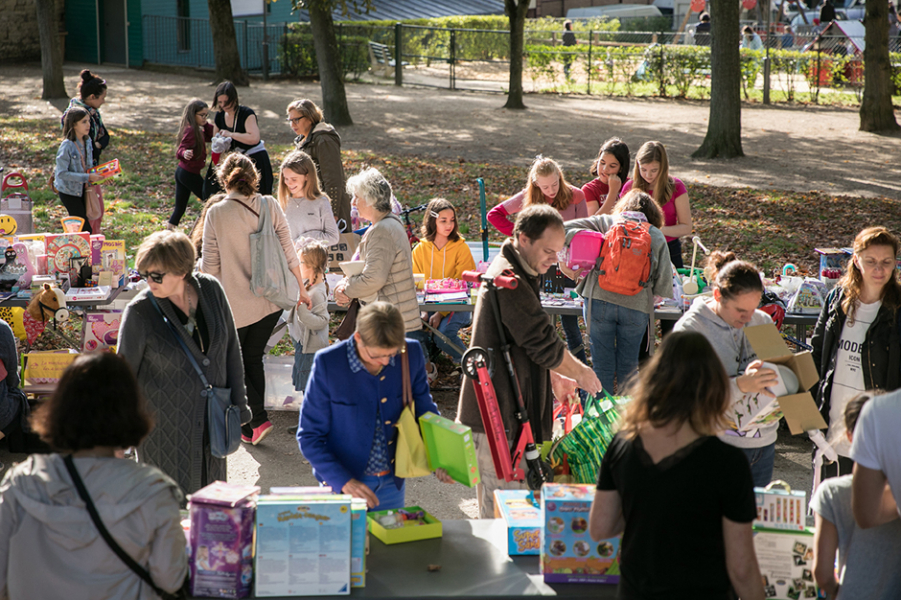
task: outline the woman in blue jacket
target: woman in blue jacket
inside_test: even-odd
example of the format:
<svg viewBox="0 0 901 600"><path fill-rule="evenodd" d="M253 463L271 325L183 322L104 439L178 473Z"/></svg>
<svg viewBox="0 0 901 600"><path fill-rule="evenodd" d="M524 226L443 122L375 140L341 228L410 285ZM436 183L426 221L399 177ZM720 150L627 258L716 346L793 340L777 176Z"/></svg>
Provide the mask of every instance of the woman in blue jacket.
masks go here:
<svg viewBox="0 0 901 600"><path fill-rule="evenodd" d="M417 419L426 412L439 413L429 391L423 356L417 341L405 339L404 319L397 307L386 302L374 302L359 309L354 336L317 353L304 395L304 402L300 412L297 438L301 452L310 463L317 480L333 489L366 500L369 509L387 510L404 507L405 479L395 476L396 426L403 408L402 352L407 353L415 415ZM440 468L435 474L447 484L453 480Z"/></svg>

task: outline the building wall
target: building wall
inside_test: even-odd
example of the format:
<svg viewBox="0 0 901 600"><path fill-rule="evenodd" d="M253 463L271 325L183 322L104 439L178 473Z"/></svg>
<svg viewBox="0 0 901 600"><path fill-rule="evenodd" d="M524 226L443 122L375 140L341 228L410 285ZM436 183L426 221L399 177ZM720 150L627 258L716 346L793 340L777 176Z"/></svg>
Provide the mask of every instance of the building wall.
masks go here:
<svg viewBox="0 0 901 600"><path fill-rule="evenodd" d="M41 56L39 34L35 4L34 0L0 0L0 61L9 63L34 60L40 60ZM63 21L64 4L63 0L57 0L57 5L60 24L59 30L64 32Z"/></svg>
<svg viewBox="0 0 901 600"><path fill-rule="evenodd" d="M624 1L616 0L536 0L535 17L565 17L566 13L569 9L611 5L616 4L652 4L654 0L628 0Z"/></svg>

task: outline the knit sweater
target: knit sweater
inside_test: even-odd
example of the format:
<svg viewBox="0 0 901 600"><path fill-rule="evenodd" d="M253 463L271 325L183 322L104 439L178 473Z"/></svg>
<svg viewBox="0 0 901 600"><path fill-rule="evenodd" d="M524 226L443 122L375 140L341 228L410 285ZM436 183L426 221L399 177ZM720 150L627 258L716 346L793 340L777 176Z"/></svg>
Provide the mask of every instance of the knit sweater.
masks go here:
<svg viewBox="0 0 901 600"><path fill-rule="evenodd" d="M24 395L19 388L20 380L18 373L18 357L16 343L12 328L4 321L0 321L0 359L6 371L6 377L0 381L0 428L6 427L16 416L19 410L23 405L25 400Z"/></svg>
<svg viewBox="0 0 901 600"><path fill-rule="evenodd" d="M377 295L377 300L394 304L402 313L405 324L405 331L419 331L422 326L413 275L411 249L404 226L396 215L389 213L371 226L363 237L358 250L360 259L365 263L362 273L346 278L345 294L351 298L365 299Z"/></svg>
<svg viewBox="0 0 901 600"><path fill-rule="evenodd" d="M316 124L310 133L305 137L298 136L295 140L295 148L309 154L316 166L319 179L322 188L330 200L335 219L343 222L344 227L343 232L350 232L351 217L350 212L351 197L346 188L346 180L341 155L341 141L339 135L332 126L323 122Z"/></svg>
<svg viewBox="0 0 901 600"><path fill-rule="evenodd" d="M204 224L201 268L203 272L214 276L222 283L234 316L236 328L240 328L251 325L281 309L268 300L253 294L250 284L252 272L252 265L249 236L259 230L259 218L239 202L242 202L259 213L261 206L261 197L258 193L248 198L234 191L208 209ZM268 205L274 227L283 248L290 270L299 267L299 260L293 245L289 228L283 212L275 199L268 196Z"/></svg>
<svg viewBox="0 0 901 600"><path fill-rule="evenodd" d="M176 481L186 493L191 493L218 479L226 480L226 460L212 457L208 440L204 433L207 416L203 385L171 329L165 324L148 297L150 289L145 289L130 302L124 312L118 339L118 353L128 361L136 375L149 407L154 414L156 425L139 449L140 460L158 467ZM211 385L231 389L232 403L240 407L242 423L251 421L251 411L247 408L243 364L235 326L222 286L215 278L203 273L188 277L186 281L198 291L199 305L208 329L210 344L204 355L176 316L172 303L166 298L157 298L160 309L175 326Z"/></svg>
<svg viewBox="0 0 901 600"><path fill-rule="evenodd" d="M293 340L302 344L303 354L313 354L329 345L329 319L327 294L324 282L320 282L309 289L309 293L312 303L312 309L308 309L304 304L296 306L289 311L287 320L289 333Z"/></svg>
<svg viewBox="0 0 901 600"><path fill-rule="evenodd" d="M322 241L328 246L336 245L339 240L339 234L328 196L323 195L313 200L288 198L284 211L291 233L291 238L295 243L304 238Z"/></svg>

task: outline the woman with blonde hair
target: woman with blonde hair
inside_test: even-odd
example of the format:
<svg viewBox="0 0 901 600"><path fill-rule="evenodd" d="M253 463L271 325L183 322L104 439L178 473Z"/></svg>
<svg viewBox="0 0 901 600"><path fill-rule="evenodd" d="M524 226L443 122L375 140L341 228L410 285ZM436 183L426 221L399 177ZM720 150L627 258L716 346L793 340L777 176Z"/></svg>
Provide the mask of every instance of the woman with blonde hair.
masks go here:
<svg viewBox="0 0 901 600"><path fill-rule="evenodd" d="M827 439L839 456L837 463L824 464L820 470L822 478L851 474L853 465L850 455L850 444L844 434L842 415L848 400L856 394L871 389L890 391L901 388L901 338L898 325L899 311L901 307L901 290L896 271L897 257L901 247L898 238L884 227L869 227L858 233L853 244L853 254L846 266L845 274L828 296L815 327L812 339L814 361L820 377L816 397L821 412L828 425ZM818 455L815 459L818 465L822 459Z"/></svg>
<svg viewBox="0 0 901 600"><path fill-rule="evenodd" d="M308 241L316 240L324 242L328 247L338 243L339 234L329 199L320 189L315 165L311 157L305 152L296 150L289 153L282 162L280 173L278 192L278 199L287 220L295 246L298 250Z"/></svg>
<svg viewBox="0 0 901 600"><path fill-rule="evenodd" d="M597 542L622 533L620 598L731 598L730 586L743 600L764 600L764 591L753 543L752 522L757 515L749 465L740 451L721 442L715 434L725 426L725 412L730 404L729 379L713 347L701 333L687 332L669 335L629 389L632 400L626 411L622 429L617 433L602 461L595 498L590 512L589 534ZM683 577L688 568L697 569L698 577Z"/></svg>
<svg viewBox="0 0 901 600"><path fill-rule="evenodd" d="M589 217L584 195L581 189L568 183L558 163L552 159L539 155L532 163L524 189L490 210L487 216L488 221L505 236L512 236L516 213L532 204L549 204L559 212L564 222ZM583 363L588 363L577 315L563 315L560 319L570 352ZM564 283L564 287L575 288L577 283L567 278Z"/></svg>
<svg viewBox="0 0 901 600"><path fill-rule="evenodd" d="M322 110L310 99L302 99L291 102L287 108L287 121L296 135L294 142L296 149L306 152L314 162L323 189L330 200L333 214L337 220L338 228L340 232L349 232L351 220L351 197L346 188L346 179L341 156L341 139L335 128L325 122Z"/></svg>

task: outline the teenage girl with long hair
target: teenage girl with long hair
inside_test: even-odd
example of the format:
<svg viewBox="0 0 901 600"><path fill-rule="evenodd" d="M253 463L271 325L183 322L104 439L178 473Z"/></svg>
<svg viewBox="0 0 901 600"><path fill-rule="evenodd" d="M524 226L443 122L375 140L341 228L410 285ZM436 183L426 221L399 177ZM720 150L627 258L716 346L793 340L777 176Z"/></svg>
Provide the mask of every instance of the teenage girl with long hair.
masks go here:
<svg viewBox="0 0 901 600"><path fill-rule="evenodd" d="M628 146L620 139L615 137L606 140L599 150L597 157L590 167L590 173L596 178L581 187L584 196L589 216L594 215L611 214L620 194L623 185L628 181L630 162L630 152Z"/></svg>
<svg viewBox="0 0 901 600"><path fill-rule="evenodd" d="M67 110L63 126L63 140L57 153L54 181L60 199L70 216L80 217L85 220L81 231L92 233L92 228L87 219L87 210L85 196L87 186L101 178L99 174L89 172L92 167L92 144L89 136L90 126L90 117L87 111L78 107Z"/></svg>
<svg viewBox="0 0 901 600"><path fill-rule="evenodd" d="M188 103L183 112L176 141L178 145L176 155L179 161L175 174L175 206L168 223L169 230L177 227L186 209L192 192L202 203L205 199L203 192L204 179L201 172L206 164L206 144L211 141L213 133L213 125L207 122L209 107L204 101L195 98Z"/></svg>
<svg viewBox="0 0 901 600"><path fill-rule="evenodd" d="M324 242L327 247L339 242L339 234L333 213L329 197L320 190L316 167L311 157L306 152L294 150L286 156L281 166L278 190L278 200L285 214L295 246L300 249L306 241L317 240Z"/></svg>
<svg viewBox="0 0 901 600"><path fill-rule="evenodd" d="M568 183L558 163L552 159L539 155L532 164L525 188L515 195L488 211L487 220L506 236L511 236L514 228L515 214L524 208L534 204L549 204L560 213L564 221L588 217L588 212L584 196L581 189ZM583 363L588 363L577 315L562 315L560 319L570 352ZM575 288L577 283L567 278L564 283L566 287Z"/></svg>
<svg viewBox="0 0 901 600"><path fill-rule="evenodd" d="M669 335L630 388L631 398L621 427L603 458L589 522L589 535L596 542L622 534L619 593L620 598L731 598L734 592L744 600L763 600L765 596L753 542L752 522L756 516L755 496L747 462L739 451L723 443L715 436L725 423L724 415L730 403L730 382L711 344L699 333L687 332ZM698 577L682 576L690 568Z"/></svg>
<svg viewBox="0 0 901 600"><path fill-rule="evenodd" d="M816 396L820 410L828 425L827 439L839 455L838 463L823 464L819 474L822 478L851 474L854 462L850 459L850 444L844 434L842 415L848 400L856 394L868 390L892 391L901 387L901 342L898 324L901 290L896 271L896 258L901 248L898 238L884 227L870 227L859 232L853 243L853 254L846 266L845 273L828 296L817 322L812 340L814 361L820 377ZM816 464L824 462L818 453L815 457Z"/></svg>

